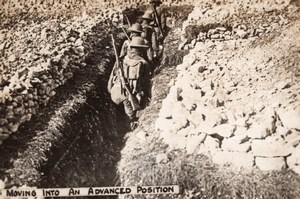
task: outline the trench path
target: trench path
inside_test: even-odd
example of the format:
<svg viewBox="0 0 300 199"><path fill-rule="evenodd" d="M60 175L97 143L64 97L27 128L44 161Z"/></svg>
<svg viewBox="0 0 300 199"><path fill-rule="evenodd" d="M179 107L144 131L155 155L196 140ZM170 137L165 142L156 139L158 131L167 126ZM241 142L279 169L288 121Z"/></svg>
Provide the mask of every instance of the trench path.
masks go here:
<svg viewBox="0 0 300 199"><path fill-rule="evenodd" d="M17 159L21 153L27 149L27 143L37 136L37 132L45 129L50 118L60 106L85 83L93 83L93 89L87 93L87 101L76 113L67 118L66 124L60 131L64 133L62 139L54 143L47 155L47 160L39 167L40 179L26 179L26 184L42 188L85 187L116 186L120 185L116 167L120 158L120 152L125 143L123 139L125 135L129 130L129 122L125 114L122 105L117 107L111 102L110 97L106 90L107 79L113 62L113 54L106 54L107 49L103 48L107 44L99 43L95 44L97 50L90 55L95 60L88 60L87 66L83 69L76 72L72 79L68 80L64 86L57 89L55 97L49 101L47 106L40 109L36 115L32 117L32 120L21 126L20 130L9 138L0 147L0 176L7 176L7 170L13 168L11 159ZM179 39L179 35L175 35L167 36L171 38L172 44L165 45L164 53L161 64L165 67L176 64L182 61L182 57L175 53L178 45L175 41ZM105 65L105 70L103 75L99 79L99 65L100 59L108 59ZM98 35L103 29L99 26L94 29L95 32L94 37L98 42ZM176 25L170 28L169 34L174 27L181 27L182 18L180 23L176 20ZM171 11L178 15L178 8ZM161 67L157 67L156 74L160 71ZM115 196L111 196L106 198L118 198ZM117 42L121 43L120 36Z"/></svg>

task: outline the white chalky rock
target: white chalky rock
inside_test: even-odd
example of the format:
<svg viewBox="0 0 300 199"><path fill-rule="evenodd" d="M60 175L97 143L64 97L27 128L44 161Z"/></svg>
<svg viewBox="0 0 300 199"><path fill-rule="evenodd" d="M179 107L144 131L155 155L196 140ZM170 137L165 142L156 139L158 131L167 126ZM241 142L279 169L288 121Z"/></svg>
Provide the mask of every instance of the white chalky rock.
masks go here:
<svg viewBox="0 0 300 199"><path fill-rule="evenodd" d="M172 116L172 110L174 105L173 100L169 97L167 97L164 101L163 99L162 106L162 107L159 113L159 117L166 118L171 118Z"/></svg>
<svg viewBox="0 0 300 199"><path fill-rule="evenodd" d="M162 154L158 154L156 157L156 163L159 164L165 164L169 162L169 158L168 158L167 154L163 153Z"/></svg>
<svg viewBox="0 0 300 199"><path fill-rule="evenodd" d="M289 86L289 82L285 81L281 80L283 81L279 81L274 84L274 87L278 89L283 89Z"/></svg>
<svg viewBox="0 0 300 199"><path fill-rule="evenodd" d="M240 138L234 138L238 136L234 136L234 137L226 139L222 141L222 144L221 148L226 151L239 152L247 152L249 151L251 146L250 142L246 142L242 143L241 142Z"/></svg>
<svg viewBox="0 0 300 199"><path fill-rule="evenodd" d="M208 134L202 133L201 133L197 135L194 135L187 137L187 141L186 150L188 154L190 154L194 152L198 146L200 146L201 143L203 143L207 135Z"/></svg>
<svg viewBox="0 0 300 199"><path fill-rule="evenodd" d="M202 123L200 123L197 127L198 132L209 134L212 134L213 131L211 130L214 128L208 125L204 122Z"/></svg>
<svg viewBox="0 0 300 199"><path fill-rule="evenodd" d="M231 137L233 135L236 128L236 126L235 125L227 124L220 124L222 125L218 125L214 127L213 128L211 134L216 134L222 137L227 138Z"/></svg>
<svg viewBox="0 0 300 199"><path fill-rule="evenodd" d="M187 144L187 137L180 135L175 134L168 138L166 143L169 145L170 150L177 149L185 149Z"/></svg>
<svg viewBox="0 0 300 199"><path fill-rule="evenodd" d="M300 111L298 110L291 110L287 111L280 111L279 113L279 117L282 122L284 127L288 128L292 128L299 129L300 131Z"/></svg>
<svg viewBox="0 0 300 199"><path fill-rule="evenodd" d="M221 124L222 120L222 117L221 117L219 112L214 110L210 110L212 111L206 111L204 115L205 120L204 118L206 124L211 127L217 126L217 125Z"/></svg>
<svg viewBox="0 0 300 199"><path fill-rule="evenodd" d="M294 151L291 156L287 157L287 164L289 168L290 168L296 173L300 175L300 147L298 147L297 150Z"/></svg>
<svg viewBox="0 0 300 199"><path fill-rule="evenodd" d="M251 146L252 151L254 156L269 157L283 157L287 156L291 153L289 149L289 147L285 142L284 140L273 140L269 139L271 140L253 140Z"/></svg>
<svg viewBox="0 0 300 199"><path fill-rule="evenodd" d="M213 154L217 152L218 151L220 151L220 141L218 139L214 138L210 137L212 136L207 136L205 140L202 149L200 146L200 150L204 149L206 151L210 152L210 154Z"/></svg>
<svg viewBox="0 0 300 199"><path fill-rule="evenodd" d="M277 126L276 131L277 134L284 136L285 136L291 131L289 129L282 126Z"/></svg>
<svg viewBox="0 0 300 199"><path fill-rule="evenodd" d="M170 131L173 127L174 121L172 119L158 118L155 123L155 129L157 130L166 131Z"/></svg>
<svg viewBox="0 0 300 199"><path fill-rule="evenodd" d="M247 132L247 136L254 139L261 139L267 137L269 134L270 136L270 130L267 125L261 124L252 124L248 130Z"/></svg>
<svg viewBox="0 0 300 199"><path fill-rule="evenodd" d="M186 137L190 135L193 135L198 134L198 130L194 128L196 127L192 126L188 126L188 127L182 129L174 133L179 134Z"/></svg>
<svg viewBox="0 0 300 199"><path fill-rule="evenodd" d="M236 131L235 129L234 135L237 136L241 135L247 137L248 137L247 134L247 128L242 126L237 126Z"/></svg>
<svg viewBox="0 0 300 199"><path fill-rule="evenodd" d="M136 136L141 143L145 142L146 141L147 133L144 131L139 131L136 135Z"/></svg>
<svg viewBox="0 0 300 199"><path fill-rule="evenodd" d="M292 130L291 130L285 135L284 139L286 142L289 147L290 145L290 148L293 147L295 148L296 147L300 144L300 131ZM292 148L291 150L293 150Z"/></svg>
<svg viewBox="0 0 300 199"><path fill-rule="evenodd" d="M203 120L201 110L200 112L197 108L195 111L192 111L190 117L188 118L191 123L196 126L199 126L202 122L203 124Z"/></svg>
<svg viewBox="0 0 300 199"><path fill-rule="evenodd" d="M267 158L263 157L256 157L255 159L255 163L258 168L264 171L279 170L284 169L286 167L286 163L284 158L282 157Z"/></svg>
<svg viewBox="0 0 300 199"><path fill-rule="evenodd" d="M220 165L227 166L225 165L230 165L237 168L251 169L253 167L254 161L254 157L252 154L248 153L232 152L220 151L216 153L212 156L212 158L213 162Z"/></svg>

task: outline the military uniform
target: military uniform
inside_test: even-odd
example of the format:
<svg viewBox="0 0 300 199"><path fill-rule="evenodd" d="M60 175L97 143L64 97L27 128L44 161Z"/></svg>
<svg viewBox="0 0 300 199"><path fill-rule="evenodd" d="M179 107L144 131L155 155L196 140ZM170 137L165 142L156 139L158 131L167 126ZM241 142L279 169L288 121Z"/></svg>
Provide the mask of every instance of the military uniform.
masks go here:
<svg viewBox="0 0 300 199"><path fill-rule="evenodd" d="M142 57L142 53L144 49L149 48L145 44L144 39L140 37L133 37L129 44L131 48L130 53L124 57L122 66L123 72L124 77L129 87L130 93L135 96L139 104L142 108L145 104L145 100L147 91L149 88L150 76L149 63ZM136 110L134 110L130 100L129 99L127 94L122 86L119 88L113 85L120 83L120 74L117 69L117 65L115 65L109 79L108 85L108 89L111 94L115 87L116 88L119 89L120 96L118 99L118 103L123 103L125 112L131 121L131 125L132 129L136 127L136 123L137 119L136 114ZM124 98L122 97L124 93Z"/></svg>
<svg viewBox="0 0 300 199"><path fill-rule="evenodd" d="M147 12L151 13L155 23L155 30L157 35L159 39L159 44L162 44L163 42L163 35L165 34L166 30L166 16L165 11L159 5L163 3L159 0L151 0L150 3L152 4L150 8L148 8L146 12ZM159 24L157 24L155 16L155 12L156 10L158 21ZM161 33L159 26L160 23L161 28L163 32ZM155 11L154 10L155 8Z"/></svg>
<svg viewBox="0 0 300 199"><path fill-rule="evenodd" d="M156 32L152 26L149 24L153 21L152 14L146 12L142 17L143 21L142 25L143 27L143 31L144 31L142 35L147 41L149 45L150 51L149 50L150 55L148 56L151 56L152 60L156 58L158 54L159 47L158 46L158 40Z"/></svg>
<svg viewBox="0 0 300 199"><path fill-rule="evenodd" d="M132 41L132 38L137 37L141 37L141 36L143 33L143 28L141 24L137 23L135 24L133 24L129 30L131 32L130 34L130 38ZM131 50L130 46L130 42L127 38L127 40L125 40L122 46L120 54L120 58L124 58L128 53L129 55ZM147 40L145 39L144 43L148 46L148 48L144 49L142 53L142 55L148 62L152 62L153 56L151 56L151 50L149 47L149 44Z"/></svg>

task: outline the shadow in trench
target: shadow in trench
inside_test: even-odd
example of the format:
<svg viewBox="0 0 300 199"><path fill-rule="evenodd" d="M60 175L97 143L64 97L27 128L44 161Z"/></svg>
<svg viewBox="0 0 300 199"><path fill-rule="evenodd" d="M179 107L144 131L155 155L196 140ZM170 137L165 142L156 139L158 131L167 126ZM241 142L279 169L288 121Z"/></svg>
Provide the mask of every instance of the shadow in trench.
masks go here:
<svg viewBox="0 0 300 199"><path fill-rule="evenodd" d="M45 188L68 187L94 187L117 186L119 182L116 172L116 165L120 158L120 152L122 148L124 135L128 131L127 120L123 111L122 107L116 107L112 104L109 96L104 86L106 85L104 81L100 81L98 84L100 88L88 94L88 99L86 104L73 116L69 120L62 130L66 136L58 145L54 146L46 165L42 167L43 176L41 183L41 187ZM103 198L117 198L116 196L102 197Z"/></svg>

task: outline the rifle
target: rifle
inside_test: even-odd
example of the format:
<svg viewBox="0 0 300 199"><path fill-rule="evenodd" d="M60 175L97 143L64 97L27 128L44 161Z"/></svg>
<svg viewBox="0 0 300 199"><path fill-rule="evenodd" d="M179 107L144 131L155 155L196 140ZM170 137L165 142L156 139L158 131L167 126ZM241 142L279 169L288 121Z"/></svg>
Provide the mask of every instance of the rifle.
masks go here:
<svg viewBox="0 0 300 199"><path fill-rule="evenodd" d="M131 27L131 24L129 19L126 14L123 15L125 16L128 26Z"/></svg>
<svg viewBox="0 0 300 199"><path fill-rule="evenodd" d="M133 111L140 110L141 108L135 95L132 94L127 81L125 77L124 76L123 70L120 62L119 57L117 53L117 51L113 34L111 34L112 40L112 42L116 59L117 68L119 69L119 74L122 86L124 87L128 94L128 99L131 103L133 110Z"/></svg>
<svg viewBox="0 0 300 199"><path fill-rule="evenodd" d="M128 41L132 41L131 40L129 36L123 26L121 27L128 40Z"/></svg>
<svg viewBox="0 0 300 199"><path fill-rule="evenodd" d="M155 20L157 24L161 35L160 35L163 39L164 36L163 31L161 25L161 23L159 21L157 12L153 4L152 6L154 14Z"/></svg>

